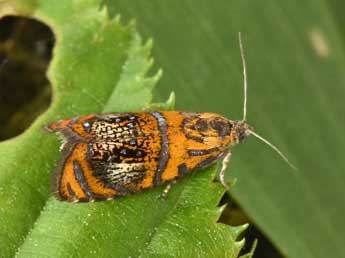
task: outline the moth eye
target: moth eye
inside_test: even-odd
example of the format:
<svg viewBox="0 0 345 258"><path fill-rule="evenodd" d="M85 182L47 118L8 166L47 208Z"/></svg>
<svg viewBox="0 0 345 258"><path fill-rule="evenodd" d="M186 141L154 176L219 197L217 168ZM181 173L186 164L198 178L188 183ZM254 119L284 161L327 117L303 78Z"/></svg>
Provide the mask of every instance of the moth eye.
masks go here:
<svg viewBox="0 0 345 258"><path fill-rule="evenodd" d="M242 141L245 137L246 139L246 136L245 131L240 131L239 136L239 141Z"/></svg>

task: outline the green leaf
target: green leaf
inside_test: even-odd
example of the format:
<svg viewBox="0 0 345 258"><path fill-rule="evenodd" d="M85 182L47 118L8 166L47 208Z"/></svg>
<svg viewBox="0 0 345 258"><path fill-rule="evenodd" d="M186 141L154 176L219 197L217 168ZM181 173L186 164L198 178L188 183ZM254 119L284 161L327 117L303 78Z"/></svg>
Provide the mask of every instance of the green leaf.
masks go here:
<svg viewBox="0 0 345 258"><path fill-rule="evenodd" d="M147 191L132 197L118 199L114 201L75 205L50 199L44 209L33 230L29 235L19 251L18 257L140 257L196 257L236 257L244 242L235 242L236 238L245 227L232 228L228 226L216 223L222 209L214 207L223 192L222 186L211 182L214 175L214 168L212 168L175 184L166 201L161 198L162 188Z"/></svg>
<svg viewBox="0 0 345 258"><path fill-rule="evenodd" d="M344 241L345 237L344 203L345 189L344 163L345 143L344 130L345 126L344 111L345 82L344 37L344 1L306 0L277 1L273 0L261 1L239 0L231 1L221 0L211 3L205 0L166 1L110 0L104 3L115 12L121 12L124 18L136 18L141 33L155 37L156 47L152 51L158 63L166 69L165 75L157 89L158 95L164 96L173 89L177 97L177 109L188 109L198 111L214 111L225 115L231 119L240 119L242 115L242 69L237 36L238 30L243 32L249 82L248 97L248 122L262 135L279 147L300 170L294 172L269 148L253 137L234 148L227 175L238 180L231 194L284 256L291 258L345 257ZM267 257L263 249L262 257Z"/></svg>
<svg viewBox="0 0 345 258"><path fill-rule="evenodd" d="M130 111L147 109L151 103L153 87L161 76L161 71L151 77L145 76L153 62L149 55L152 43L143 44L132 23L126 27L121 23L119 17L109 18L106 8L101 8L98 0L25 1L19 0L6 3L7 9L1 15L12 13L21 15L30 13L30 17L40 20L50 26L56 36L56 44L48 75L54 89L53 102L48 111L34 122L26 132L19 137L0 143L0 257L11 257L16 253L16 257L194 257L236 257L245 242L236 240L246 226L230 227L216 222L223 208L217 205L224 192L223 187L216 183L212 182L216 171L215 166L188 176L173 187L166 201L161 198L162 187L142 192L133 196L106 202L83 204L74 204L58 201L50 195L50 175L54 168L54 162L59 156L58 148L60 144L56 135L43 133L42 127L50 122L69 117L109 111ZM167 106L173 103L172 94Z"/></svg>

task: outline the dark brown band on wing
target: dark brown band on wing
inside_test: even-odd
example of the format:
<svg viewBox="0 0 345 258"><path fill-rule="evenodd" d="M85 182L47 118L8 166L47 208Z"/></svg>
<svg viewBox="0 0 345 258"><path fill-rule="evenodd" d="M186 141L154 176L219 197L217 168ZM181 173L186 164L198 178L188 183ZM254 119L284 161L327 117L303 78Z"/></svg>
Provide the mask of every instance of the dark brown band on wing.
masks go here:
<svg viewBox="0 0 345 258"><path fill-rule="evenodd" d="M88 185L84 176L83 171L81 167L79 162L76 160L74 160L73 163L73 169L75 177L75 178L79 184L81 188L87 197L92 197L92 194L89 189Z"/></svg>
<svg viewBox="0 0 345 258"><path fill-rule="evenodd" d="M199 169L207 167L212 164L216 162L216 161L225 154L222 153L221 154L213 155L212 155L198 163L194 168L193 170L195 169Z"/></svg>
<svg viewBox="0 0 345 258"><path fill-rule="evenodd" d="M218 152L220 148L218 147L213 147L215 148L205 149L192 149L187 151L188 155L191 156L201 156L210 154L214 152Z"/></svg>
<svg viewBox="0 0 345 258"><path fill-rule="evenodd" d="M204 143L204 138L195 136L196 135L191 135L188 131L187 129L186 131L186 124L187 124L192 121L198 119L198 117L196 116L192 116L190 117L184 118L182 122L182 129L185 136L189 139L191 139L198 142L203 143Z"/></svg>
<svg viewBox="0 0 345 258"><path fill-rule="evenodd" d="M69 198L73 199L77 198L77 196L75 192L73 190L70 184L71 183L67 183L67 190L69 194L71 197Z"/></svg>
<svg viewBox="0 0 345 258"><path fill-rule="evenodd" d="M161 149L159 158L158 163L158 167L155 175L154 182L155 185L160 185L162 182L162 174L166 168L169 158L169 143L167 135L167 129L168 131L166 120L163 115L159 112L150 112L150 114L156 118L158 123L158 130L160 131L161 145Z"/></svg>
<svg viewBox="0 0 345 258"><path fill-rule="evenodd" d="M189 171L186 165L186 163L183 163L179 165L178 168L178 177L183 177L187 174L188 174Z"/></svg>

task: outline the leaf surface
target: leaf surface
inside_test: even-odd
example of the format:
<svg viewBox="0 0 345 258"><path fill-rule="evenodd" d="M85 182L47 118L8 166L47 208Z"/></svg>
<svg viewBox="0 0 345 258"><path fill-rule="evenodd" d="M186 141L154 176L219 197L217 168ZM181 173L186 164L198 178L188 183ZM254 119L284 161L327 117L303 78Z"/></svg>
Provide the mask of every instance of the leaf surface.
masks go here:
<svg viewBox="0 0 345 258"><path fill-rule="evenodd" d="M6 2L7 9L1 14L26 14L47 24L53 30L56 40L53 57L47 74L53 87L53 102L48 111L36 120L24 134L0 144L0 256L11 257L16 253L17 257L194 257L237 257L244 241L236 241L245 227L230 227L216 222L223 208L216 206L225 190L218 184L212 182L215 174L215 166L187 177L173 187L166 202L161 197L162 187L140 193L130 197L106 202L83 204L74 204L57 201L50 194L50 176L59 157L59 141L57 136L44 133L41 128L47 123L61 119L93 113L116 111L139 111L149 107L152 99L152 89L161 75L161 71L152 77L146 75L153 62L150 56L151 42L143 43L133 24L123 25L118 17L109 18L106 9L101 7L99 1L94 0L74 1L67 0L57 1L19 1Z"/></svg>
<svg viewBox="0 0 345 258"><path fill-rule="evenodd" d="M163 96L173 89L177 97L177 109L188 109L196 111L213 111L223 114L231 119L240 119L242 115L242 70L237 35L242 30L248 71L248 121L258 132L280 148L299 169L295 173L270 149L253 137L234 148L227 174L229 178L237 178L237 183L232 192L234 197L247 213L285 257L293 258L344 257L345 221L343 217L345 210L345 180L343 156L345 152L344 117L345 76L344 25L344 1L307 0L303 1L253 1L247 0L229 1L221 0L212 5L207 1L151 1L144 4L141 0L131 1L116 0L104 2L114 11L120 11L124 18L133 17L137 20L139 29L145 35L154 36L156 47L153 51L158 63L168 70L157 89L158 95Z"/></svg>

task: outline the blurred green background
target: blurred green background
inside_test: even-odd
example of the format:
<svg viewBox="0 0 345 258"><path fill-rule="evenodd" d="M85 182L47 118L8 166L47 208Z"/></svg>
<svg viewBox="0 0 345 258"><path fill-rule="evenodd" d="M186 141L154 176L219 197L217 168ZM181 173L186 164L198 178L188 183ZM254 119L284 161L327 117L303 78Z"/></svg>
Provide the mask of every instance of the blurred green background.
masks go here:
<svg viewBox="0 0 345 258"><path fill-rule="evenodd" d="M222 221L238 224L247 221L244 214L236 208L238 204L249 219L260 231L253 230L252 236L260 238L256 257L289 257L293 258L326 257L345 257L345 251L342 246L345 238L345 205L344 168L345 132L344 19L344 3L340 1L307 0L303 1L251 1L247 0L235 1L168 1L113 0L102 3L108 7L111 15L121 14L124 21L136 20L138 30L145 39L154 38L153 55L156 68L162 67L165 73L155 90L156 101L162 101L174 90L177 96L176 109L217 112L231 119L240 119L242 115L242 70L237 35L242 30L248 70L249 89L248 104L248 122L262 135L278 146L300 170L294 172L270 149L253 137L234 148L231 162L227 172L228 178L238 178L229 199L235 210L223 216ZM34 22L6 18L0 21L0 37L1 43L0 96L1 140L11 137L23 130L33 119L49 105L50 95L48 84L43 74L50 57L50 50L53 44L53 36L46 28L40 27Z"/></svg>

